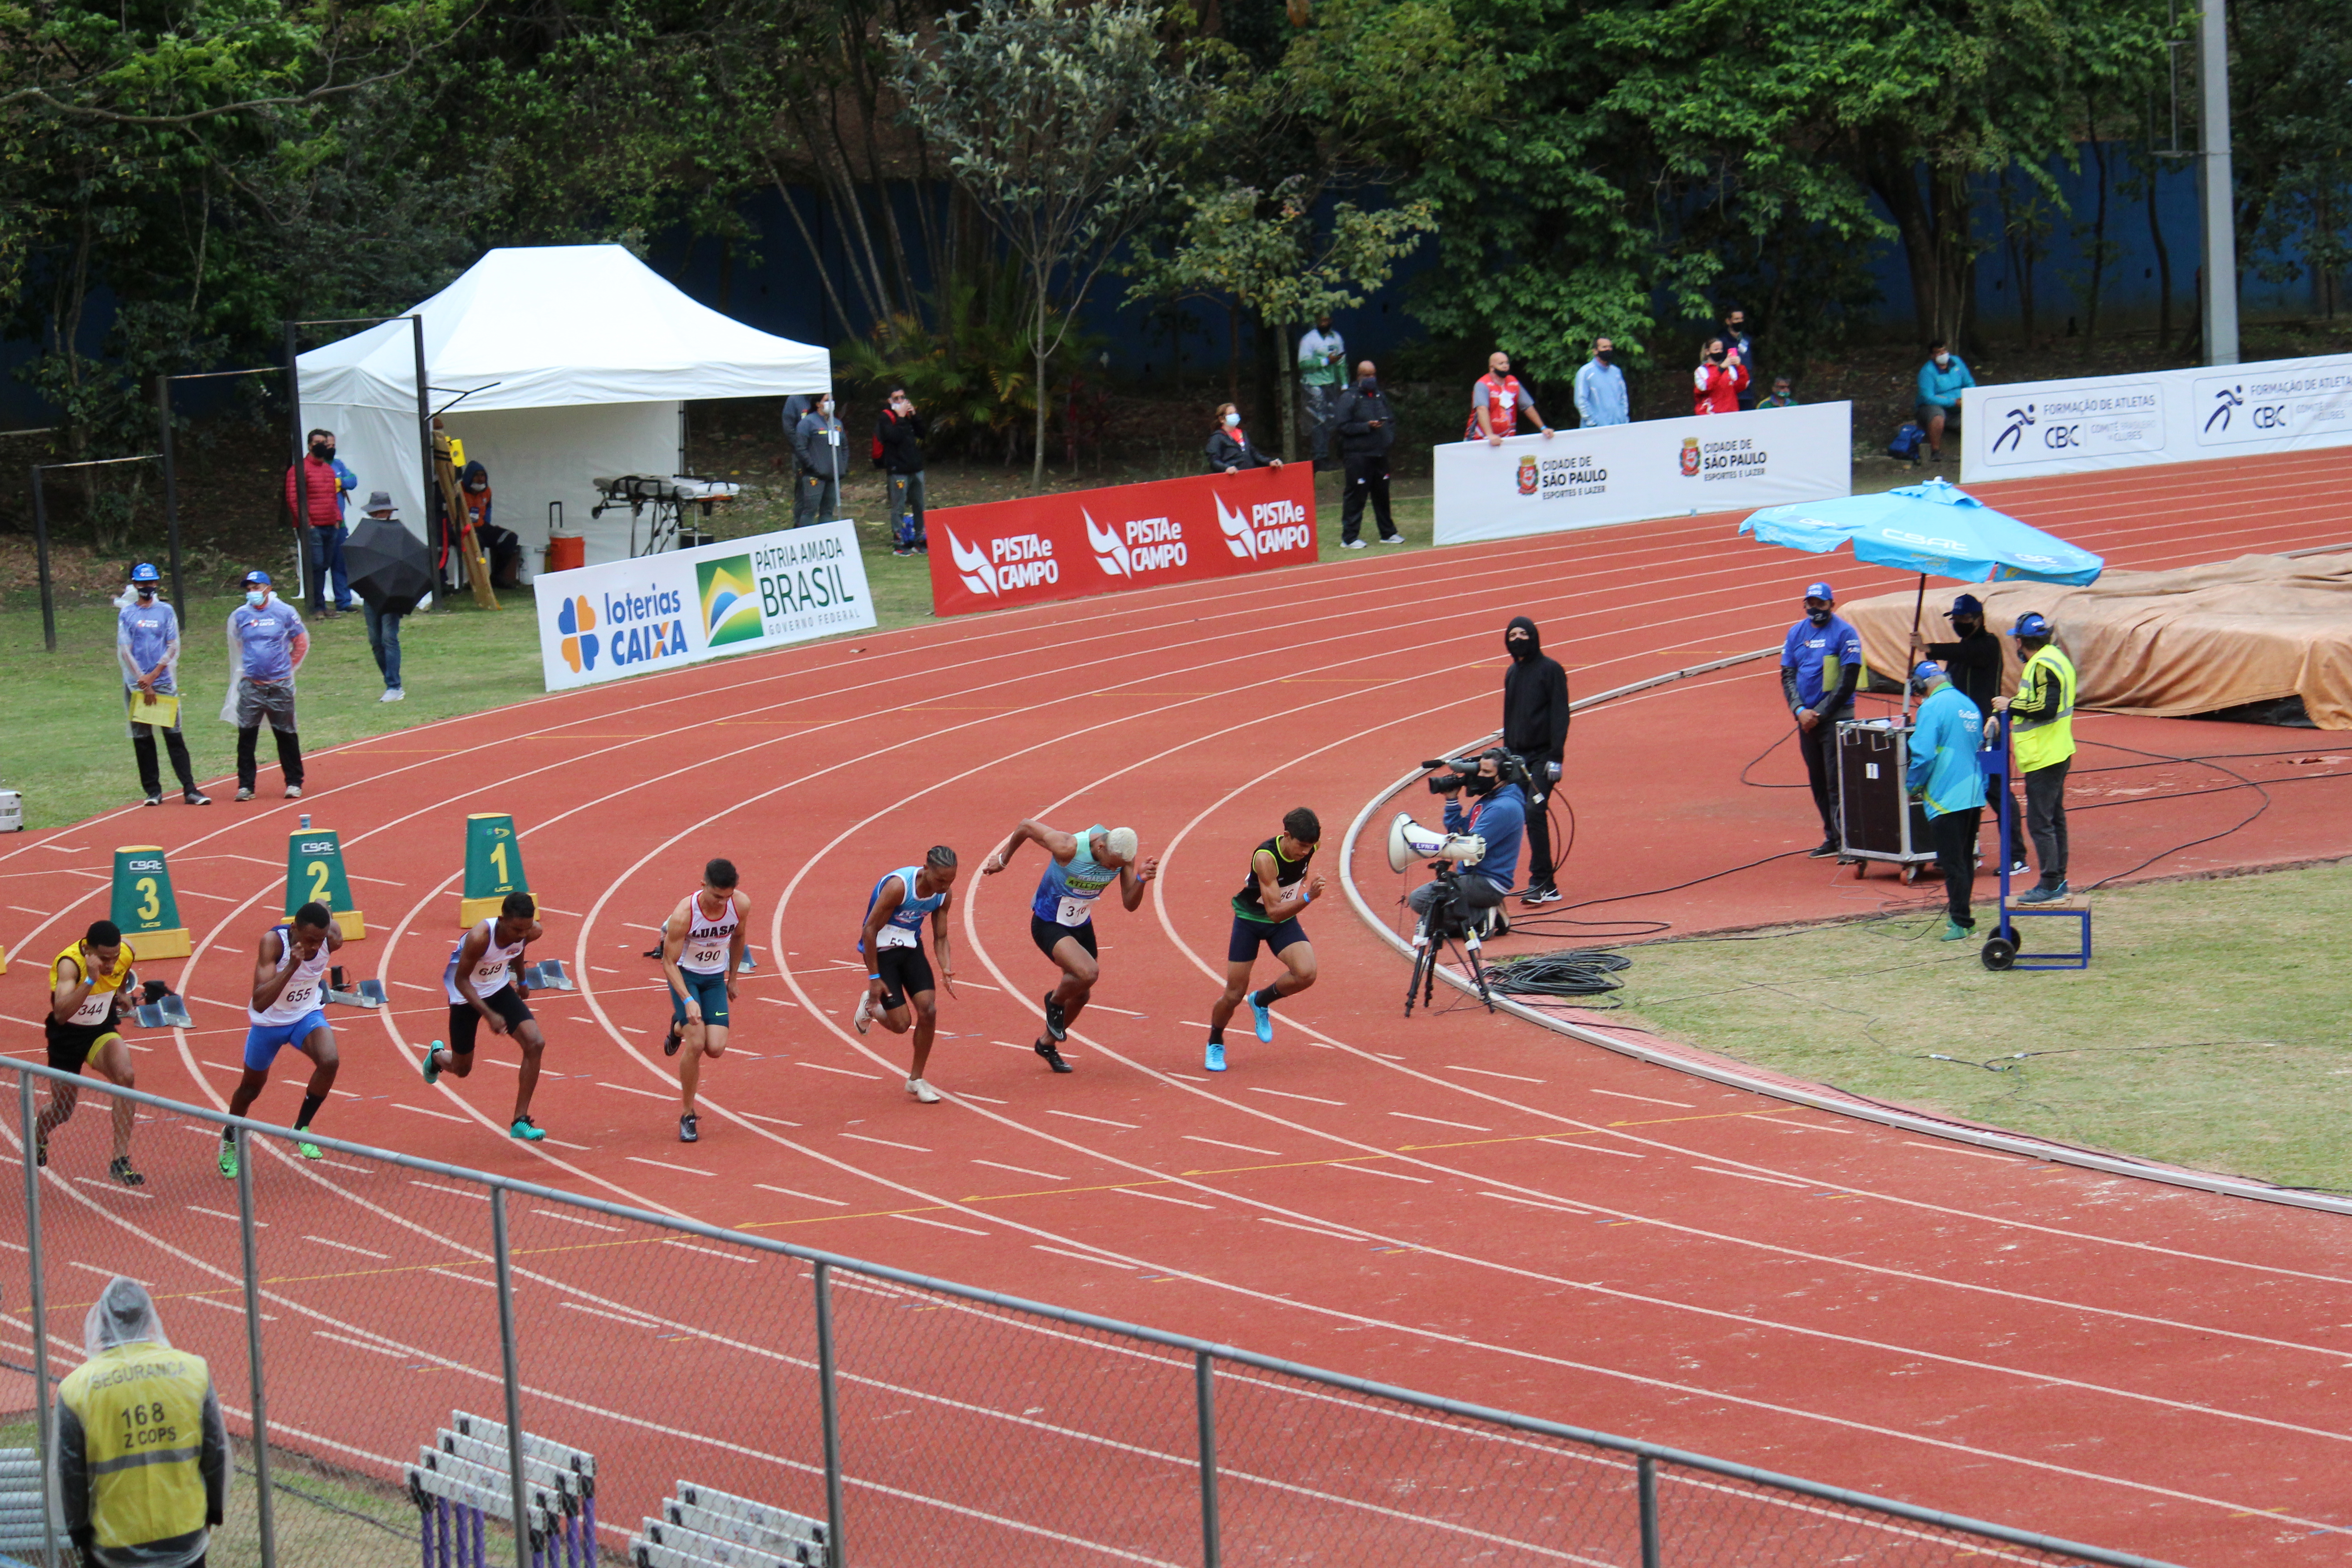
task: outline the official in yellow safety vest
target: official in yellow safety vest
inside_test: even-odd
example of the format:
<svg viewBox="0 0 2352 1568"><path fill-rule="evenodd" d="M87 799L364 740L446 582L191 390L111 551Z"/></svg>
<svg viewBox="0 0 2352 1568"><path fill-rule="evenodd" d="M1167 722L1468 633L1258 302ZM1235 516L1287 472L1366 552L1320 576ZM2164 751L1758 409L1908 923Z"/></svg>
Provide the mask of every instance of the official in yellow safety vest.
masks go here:
<svg viewBox="0 0 2352 1568"><path fill-rule="evenodd" d="M211 1528L223 1522L229 1477L229 1452L225 1426L205 1359L170 1347L147 1289L130 1279L116 1276L105 1289L85 1319L87 1361L61 1382L57 1399L55 1447L62 1509L68 1535L84 1563L109 1568L203 1568Z"/></svg>
<svg viewBox="0 0 2352 1568"><path fill-rule="evenodd" d="M2067 896L2068 836L2063 794L2074 746L2071 725L2078 680L2074 666L2054 642L2051 623L2037 612L2022 616L2012 630L2023 667L2017 693L2011 698L1994 700L2011 715L2011 735L2015 764L2024 782L2027 831L2033 843L2040 871L2039 883L2014 900L2021 905L2053 901Z"/></svg>

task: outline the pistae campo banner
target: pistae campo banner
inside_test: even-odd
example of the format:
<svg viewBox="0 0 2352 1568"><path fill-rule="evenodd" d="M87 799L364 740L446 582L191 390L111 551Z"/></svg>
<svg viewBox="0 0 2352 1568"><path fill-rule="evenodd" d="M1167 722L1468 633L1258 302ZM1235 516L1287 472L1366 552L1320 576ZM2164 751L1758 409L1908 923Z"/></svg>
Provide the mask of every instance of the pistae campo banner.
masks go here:
<svg viewBox="0 0 2352 1568"><path fill-rule="evenodd" d="M1311 466L1298 462L1276 470L1265 468L1098 489L930 511L927 520L935 614L943 616L1218 577L1315 562L1318 558Z"/></svg>
<svg viewBox="0 0 2352 1568"><path fill-rule="evenodd" d="M723 654L749 652L876 626L876 616L851 521L841 521L538 576L534 583L545 688L555 691L688 664Z"/></svg>

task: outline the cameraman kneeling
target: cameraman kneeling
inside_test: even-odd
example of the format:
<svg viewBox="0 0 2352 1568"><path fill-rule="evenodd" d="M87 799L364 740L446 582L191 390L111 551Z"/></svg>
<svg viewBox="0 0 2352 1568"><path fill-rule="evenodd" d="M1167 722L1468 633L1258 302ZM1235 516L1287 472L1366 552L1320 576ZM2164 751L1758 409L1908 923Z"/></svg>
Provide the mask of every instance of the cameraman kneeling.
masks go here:
<svg viewBox="0 0 2352 1568"><path fill-rule="evenodd" d="M1451 772L1433 777L1432 787L1446 797L1443 824L1449 833L1478 836L1486 842L1486 854L1475 866L1463 868L1456 880L1463 904L1473 916L1499 906L1515 880L1527 820L1528 805L1518 762L1499 747L1480 753L1475 773ZM1412 890L1407 902L1424 925L1440 891L1435 882ZM1466 812L1461 797L1466 795L1470 800Z"/></svg>

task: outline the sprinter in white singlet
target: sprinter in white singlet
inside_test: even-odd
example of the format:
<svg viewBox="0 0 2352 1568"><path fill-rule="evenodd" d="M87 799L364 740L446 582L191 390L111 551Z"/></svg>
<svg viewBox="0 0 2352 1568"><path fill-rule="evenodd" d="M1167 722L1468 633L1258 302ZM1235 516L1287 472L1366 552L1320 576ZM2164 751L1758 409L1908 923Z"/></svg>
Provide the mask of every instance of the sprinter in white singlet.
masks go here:
<svg viewBox="0 0 2352 1568"><path fill-rule="evenodd" d="M1034 820L1024 820L982 867L984 876L1001 872L1024 842L1036 841L1051 857L1032 901L1030 927L1034 943L1064 971L1060 984L1043 998L1046 1032L1033 1047L1055 1074L1073 1071L1057 1049L1084 1007L1099 973L1097 940L1090 921L1095 900L1115 883L1128 911L1139 907L1145 885L1157 877L1157 858L1138 861L1139 841L1133 828L1094 826L1076 835L1057 831Z"/></svg>
<svg viewBox="0 0 2352 1568"><path fill-rule="evenodd" d="M926 1082L925 1072L936 1029L935 975L921 949L921 928L929 919L939 962L937 978L947 980L952 994L952 963L947 920L958 860L950 846L932 846L921 867L904 867L885 874L871 892L856 950L866 965L866 984L852 1020L861 1036L875 1020L894 1034L912 1031L912 1055L906 1091L922 1104L938 1104L941 1097Z"/></svg>
<svg viewBox="0 0 2352 1568"><path fill-rule="evenodd" d="M735 974L744 953L744 922L750 911L749 898L738 889L738 873L730 861L716 858L707 864L702 887L674 909L662 929L661 959L674 1010L663 1047L667 1056L686 1050L679 1068L682 1109L678 1135L681 1142L698 1142L697 1099L702 1061L722 1055L730 1032L730 1005L736 992Z"/></svg>
<svg viewBox="0 0 2352 1568"><path fill-rule="evenodd" d="M463 1079L470 1075L478 1026L486 1021L493 1034L512 1036L520 1049L522 1061L509 1136L520 1141L538 1142L546 1136L529 1114L546 1042L527 1004L521 957L528 945L543 936L531 894L518 891L505 896L499 917L479 921L453 951L443 977L449 1010L449 1043L433 1040L420 1063L425 1082L435 1085L445 1070Z"/></svg>
<svg viewBox="0 0 2352 1568"><path fill-rule="evenodd" d="M280 1050L290 1043L315 1064L295 1123L296 1131L307 1131L335 1082L340 1060L323 1009L331 958L345 940L327 906L314 901L302 905L286 923L273 927L258 940L248 1005L249 1027L244 1048L242 1078L230 1100L229 1115L244 1118L268 1081L268 1069ZM232 1129L226 1131L217 1163L224 1176L236 1177L239 1163ZM297 1141L297 1152L308 1160L323 1158L320 1146L307 1141Z"/></svg>

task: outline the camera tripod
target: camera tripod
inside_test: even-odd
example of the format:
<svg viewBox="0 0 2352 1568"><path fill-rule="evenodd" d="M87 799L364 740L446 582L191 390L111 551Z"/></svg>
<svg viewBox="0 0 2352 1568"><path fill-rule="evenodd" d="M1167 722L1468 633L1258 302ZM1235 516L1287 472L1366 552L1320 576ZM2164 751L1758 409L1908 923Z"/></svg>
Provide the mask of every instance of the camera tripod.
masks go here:
<svg viewBox="0 0 2352 1568"><path fill-rule="evenodd" d="M1457 874L1448 864L1437 863L1436 897L1417 928L1413 965L1404 1000L1404 1016L1411 1017L1417 996L1425 1007L1433 1002L1436 968L1444 952L1449 949L1470 973L1476 994L1490 1013L1496 1010L1481 961L1481 942L1456 885Z"/></svg>

